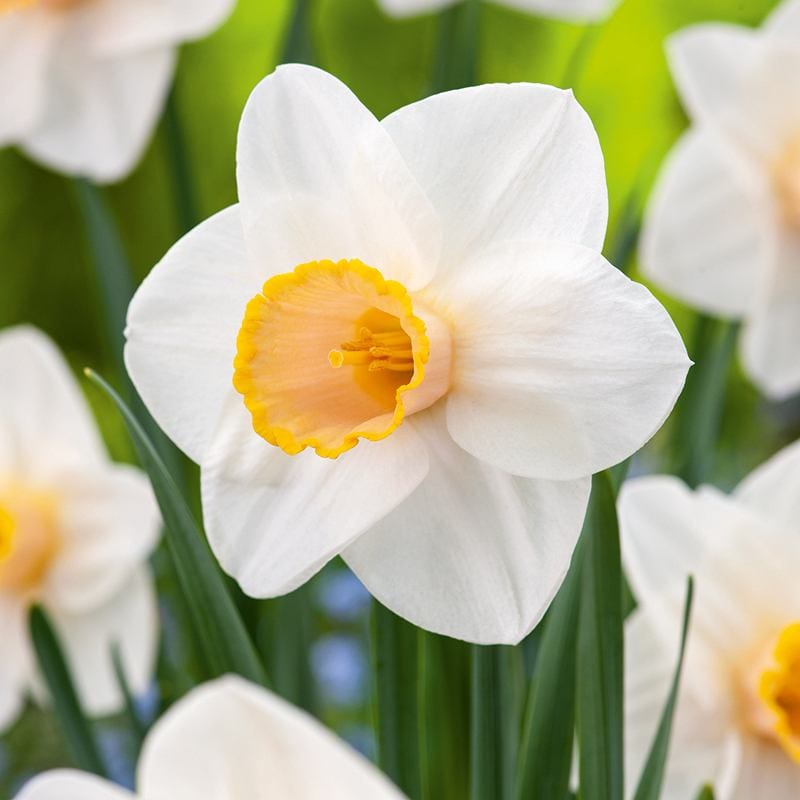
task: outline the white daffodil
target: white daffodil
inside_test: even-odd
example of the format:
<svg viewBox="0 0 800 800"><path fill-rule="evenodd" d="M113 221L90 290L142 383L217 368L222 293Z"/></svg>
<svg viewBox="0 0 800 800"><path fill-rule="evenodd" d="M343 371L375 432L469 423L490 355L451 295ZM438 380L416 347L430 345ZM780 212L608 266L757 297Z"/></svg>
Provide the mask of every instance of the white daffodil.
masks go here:
<svg viewBox="0 0 800 800"><path fill-rule="evenodd" d="M114 182L126 176L135 166L155 126L174 73L177 44L204 36L223 22L236 0L0 0L0 146L18 144L30 157L58 171L102 182Z"/></svg>
<svg viewBox="0 0 800 800"><path fill-rule="evenodd" d="M665 800L684 800L694 796L703 783L713 781L717 800L796 800L800 793L800 569L800 442L787 448L750 474L729 497L707 486L693 492L675 478L658 476L633 480L622 489L619 510L625 564L639 605L628 623L626 642L626 754L630 788L642 765L664 702L677 654L677 637L687 574L694 574L696 590L684 669L667 769Z"/></svg>
<svg viewBox="0 0 800 800"><path fill-rule="evenodd" d="M609 14L618 4L620 0L492 0L498 4L522 11L553 18L586 22L601 20ZM378 4L387 14L397 17L404 17L437 11L467 0L377 0Z"/></svg>
<svg viewBox="0 0 800 800"><path fill-rule="evenodd" d="M715 315L744 319L741 350L744 367L755 383L768 395L779 400L800 390L800 136L800 0L790 0L777 8L758 31L727 24L702 24L681 31L669 40L668 53L672 71L692 123L666 161L647 213L641 256L644 271L654 282L689 304Z"/></svg>
<svg viewBox="0 0 800 800"><path fill-rule="evenodd" d="M0 730L15 720L26 694L37 689L35 660L28 634L27 615L32 603L40 604L51 617L87 712L94 714L112 713L123 705L113 667L112 647L119 647L123 668L134 692L142 691L151 679L157 638L157 620L154 591L145 560L157 541L160 521L147 478L134 468L110 462L80 391L54 345L36 329L21 327L0 332L0 595Z"/></svg>
<svg viewBox="0 0 800 800"><path fill-rule="evenodd" d="M71 770L60 770L42 774L25 785L14 800L201 800L229 800L233 798L290 798L294 800L403 800L403 795L375 767L310 716L269 691L230 675L194 689L174 706L157 722L145 740L137 771L137 791L135 795L94 776Z"/></svg>
<svg viewBox="0 0 800 800"><path fill-rule="evenodd" d="M281 67L256 88L243 114L238 145L239 204L216 214L181 240L145 280L128 310L127 366L148 407L171 438L201 467L204 516L211 545L223 566L254 597L291 592L339 553L379 601L423 628L478 642L517 642L539 620L566 572L584 514L592 474L637 450L663 422L681 388L689 361L667 312L644 290L601 258L607 199L601 152L591 122L570 93L539 84L487 85L434 96L377 121L341 82L314 67Z"/></svg>

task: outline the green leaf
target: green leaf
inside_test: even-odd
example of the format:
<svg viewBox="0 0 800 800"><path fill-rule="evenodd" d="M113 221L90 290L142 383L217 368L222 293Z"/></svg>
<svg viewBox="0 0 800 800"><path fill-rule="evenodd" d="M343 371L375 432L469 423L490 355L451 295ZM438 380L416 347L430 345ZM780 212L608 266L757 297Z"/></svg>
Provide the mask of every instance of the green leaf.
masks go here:
<svg viewBox="0 0 800 800"><path fill-rule="evenodd" d="M538 650L535 672L530 684L522 743L518 768L516 797L520 800L538 797L561 798L566 795L569 784L575 725L575 692L576 650L581 584L581 569L584 547L581 538L574 553L569 571L543 623L544 630Z"/></svg>
<svg viewBox="0 0 800 800"><path fill-rule="evenodd" d="M685 387L676 406L673 427L674 472L692 488L708 479L718 439L729 371L735 352L739 328L738 323L716 320L700 314L696 319L695 328L690 354L695 363L688 373Z"/></svg>
<svg viewBox="0 0 800 800"><path fill-rule="evenodd" d="M106 777L106 770L93 734L92 728L81 707L71 676L58 640L46 615L40 607L34 606L31 610L29 618L30 633L39 666L52 699L55 714L59 722L68 749L76 767Z"/></svg>
<svg viewBox="0 0 800 800"><path fill-rule="evenodd" d="M690 576L687 583L686 595L678 658L671 686L648 757L639 780L634 800L658 800L661 792L668 752L673 719L682 669L693 597L693 582Z"/></svg>
<svg viewBox="0 0 800 800"><path fill-rule="evenodd" d="M295 0L291 18L285 36L280 57L280 63L300 63L315 65L317 61L315 49L311 35L311 11L312 4L311 0Z"/></svg>
<svg viewBox="0 0 800 800"><path fill-rule="evenodd" d="M115 404L123 417L142 464L148 474L160 508L166 529L165 537L182 591L185 596L199 642L198 649L204 655L209 678L232 672L259 683L266 683L266 676L255 649L230 595L222 575L202 533L189 508L144 430L118 394L96 373L86 369L86 374Z"/></svg>
<svg viewBox="0 0 800 800"><path fill-rule="evenodd" d="M113 644L111 654L113 667L117 684L124 701L125 714L131 734L135 742L137 758L148 729L137 712L134 698L128 682L118 643Z"/></svg>
<svg viewBox="0 0 800 800"><path fill-rule="evenodd" d="M521 647L472 645L471 758L470 800L495 800L513 797L517 757L519 745L524 682L523 653Z"/></svg>
<svg viewBox="0 0 800 800"><path fill-rule="evenodd" d="M480 0L465 0L440 12L438 19L438 39L434 65L434 72L430 94L471 86L477 82L477 68L480 26Z"/></svg>
<svg viewBox="0 0 800 800"><path fill-rule="evenodd" d="M374 718L380 768L411 798L419 798L421 791L420 754L419 750L420 726L418 707L418 664L419 654L417 629L375 601L372 607L371 629L374 690Z"/></svg>
<svg viewBox="0 0 800 800"><path fill-rule="evenodd" d="M714 794L713 789L710 785L706 785L699 791L695 799L696 800L714 800Z"/></svg>
<svg viewBox="0 0 800 800"><path fill-rule="evenodd" d="M163 124L167 148L167 152L179 234L183 235L193 228L200 220L196 199L197 194L192 175L189 157L190 150L187 145L182 116L177 97L178 88L176 84L172 89L168 97L164 111Z"/></svg>
<svg viewBox="0 0 800 800"><path fill-rule="evenodd" d="M623 589L618 529L613 486L607 473L601 473L593 477L591 495L583 534L585 538L578 636L577 711L581 800L622 800L624 779L623 764Z"/></svg>
<svg viewBox="0 0 800 800"><path fill-rule="evenodd" d="M420 689L422 796L425 800L463 800L469 794L469 772L464 767L470 760L470 645L465 642L420 630L419 639L421 672Z"/></svg>

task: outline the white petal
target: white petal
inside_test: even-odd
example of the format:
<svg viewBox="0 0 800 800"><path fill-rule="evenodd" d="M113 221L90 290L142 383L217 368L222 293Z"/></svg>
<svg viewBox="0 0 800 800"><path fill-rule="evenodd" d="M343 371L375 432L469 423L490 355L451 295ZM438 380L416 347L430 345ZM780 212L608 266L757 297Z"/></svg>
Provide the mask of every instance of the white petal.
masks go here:
<svg viewBox="0 0 800 800"><path fill-rule="evenodd" d="M61 641L83 704L90 715L111 714L122 709L124 700L113 668L112 653L115 646L119 649L125 676L134 695L141 695L153 679L159 626L155 591L149 570L144 567L135 572L126 584L121 587L117 594L100 607L82 614L68 614L56 608L48 608L58 635Z"/></svg>
<svg viewBox="0 0 800 800"><path fill-rule="evenodd" d="M79 36L73 35L64 39L54 54L44 111L33 130L24 139L21 146L33 158L58 171L103 183L116 181L126 176L138 162L158 119L174 70L175 52L169 47L153 49L115 58L97 58L90 53Z"/></svg>
<svg viewBox="0 0 800 800"><path fill-rule="evenodd" d="M746 649L763 646L764 631L783 628L787 619L800 617L800 598L796 591L796 575L800 567L800 541L736 500L709 488L691 493L674 478L653 477L631 481L624 486L619 499L620 529L624 562L634 593L645 606L659 610L665 618L679 619L688 575L693 575L696 583L696 598L692 617L693 634L721 658L741 658Z"/></svg>
<svg viewBox="0 0 800 800"><path fill-rule="evenodd" d="M800 0L784 0L776 6L763 23L762 28L768 35L783 38L787 38L800 42Z"/></svg>
<svg viewBox="0 0 800 800"><path fill-rule="evenodd" d="M377 0L379 6L385 13L395 17L407 17L421 14L430 13L455 4L458 0Z"/></svg>
<svg viewBox="0 0 800 800"><path fill-rule="evenodd" d="M691 130L679 141L664 163L660 177L649 203L642 236L641 259L643 272L661 288L691 305L713 314L739 317L752 307L760 282L774 251L775 229L771 189L766 174L729 149L726 142L708 128Z"/></svg>
<svg viewBox="0 0 800 800"><path fill-rule="evenodd" d="M684 104L691 117L696 120L718 121L720 114L736 101L745 76L759 55L759 36L755 30L725 23L705 23L690 26L679 31L668 38L666 47L670 68Z"/></svg>
<svg viewBox="0 0 800 800"><path fill-rule="evenodd" d="M739 501L768 518L777 520L788 530L795 528L800 517L800 441L784 448L752 472L737 486L734 495Z"/></svg>
<svg viewBox="0 0 800 800"><path fill-rule="evenodd" d="M159 512L149 482L142 472L130 466L114 465L95 473L85 472L62 475L58 483L60 549L49 570L42 590L45 601L51 605L68 612L85 612L105 602L129 580L133 571L146 560L155 547L159 536L161 522Z"/></svg>
<svg viewBox="0 0 800 800"><path fill-rule="evenodd" d="M33 669L33 659L27 631L27 605L16 597L0 594L0 642L2 642L2 658L0 658L0 733L12 725L22 710L28 677Z"/></svg>
<svg viewBox="0 0 800 800"><path fill-rule="evenodd" d="M754 800L754 798L767 798L771 800L796 800L800 795L800 770L797 763L790 758L777 744L768 740L750 737L744 745L739 773L736 780L735 790L730 796L730 800Z"/></svg>
<svg viewBox="0 0 800 800"><path fill-rule="evenodd" d="M54 473L72 466L95 468L108 463L105 451L86 401L62 356L50 339L36 329L28 326L21 326L0 332L0 378L3 388L0 394L0 471L19 479L45 480Z"/></svg>
<svg viewBox="0 0 800 800"><path fill-rule="evenodd" d="M234 797L251 797L255 791L263 798L301 798L305 800L401 800L402 794L367 761L348 747L313 718L271 693L232 676L203 685L177 703L156 725L146 741L138 771L138 783L142 797L175 800L227 800Z"/></svg>
<svg viewBox="0 0 800 800"><path fill-rule="evenodd" d="M503 5L513 8L558 19L586 22L598 21L610 14L613 8L618 4L619 0L502 0Z"/></svg>
<svg viewBox="0 0 800 800"><path fill-rule="evenodd" d="M63 769L42 773L25 784L22 790L15 796L14 800L135 800L134 795L101 778L74 770Z"/></svg>
<svg viewBox="0 0 800 800"><path fill-rule="evenodd" d="M84 30L95 52L109 56L166 45L172 45L206 36L220 26L233 10L236 0L104 0L104 2L88 5L86 9L81 9Z"/></svg>
<svg viewBox="0 0 800 800"><path fill-rule="evenodd" d="M383 127L342 83L322 70L300 65L281 66L257 86L246 105L240 128L237 153L237 177L247 246L266 275L290 271L300 263L323 259L357 258L411 289L425 285L433 275L440 252L440 227L433 209Z"/></svg>
<svg viewBox="0 0 800 800"><path fill-rule="evenodd" d="M602 154L591 120L570 92L538 84L491 84L440 94L402 108L382 121L438 211L444 227L442 277L458 280L463 264L490 243L515 238L550 238L580 243L599 251L602 245L607 224L607 194Z"/></svg>
<svg viewBox="0 0 800 800"><path fill-rule="evenodd" d="M10 13L0 16L0 57L2 61L0 72L0 146L15 142L33 126L42 111L45 94L45 85L51 48L59 29L51 15L44 15L28 10L27 13Z"/></svg>
<svg viewBox="0 0 800 800"><path fill-rule="evenodd" d="M676 619L667 644L660 628L663 622L639 608L625 624L625 741L626 797L631 797L636 787L653 739L669 690L677 659L680 621ZM713 782L718 775L727 770L732 754L729 742L735 723L729 712L721 686L717 696L709 696L704 687L696 692L691 661L687 652L670 741L662 800L686 800L693 797L704 783Z"/></svg>
<svg viewBox="0 0 800 800"><path fill-rule="evenodd" d="M232 206L211 217L181 239L164 257L140 286L128 309L125 355L126 366L137 389L154 418L170 437L190 458L199 463L218 424L223 402L231 392L237 336L248 300L258 294L265 279L252 266L245 251L238 206Z"/></svg>
<svg viewBox="0 0 800 800"><path fill-rule="evenodd" d="M444 410L439 406L411 417L415 427L429 446L430 474L403 503L342 553L344 559L374 596L398 615L427 630L478 643L517 643L535 626L546 610L566 574L585 514L590 479L559 482L518 479L474 458L454 444L444 429Z"/></svg>
<svg viewBox="0 0 800 800"><path fill-rule="evenodd" d="M642 602L678 588L683 589L688 575L696 572L703 562L706 542L699 524L696 495L681 481L673 476L648 476L627 481L623 484L618 500L618 511L622 552L626 572L635 596Z"/></svg>
<svg viewBox="0 0 800 800"><path fill-rule="evenodd" d="M786 233L780 238L773 268L767 278L764 296L760 298L757 307L746 321L742 335L742 358L745 370L757 386L770 397L777 400L784 399L800 391L800 283L800 236L796 233Z"/></svg>
<svg viewBox="0 0 800 800"><path fill-rule="evenodd" d="M455 346L452 384L447 403L447 426L454 439L471 454L515 475L560 480L586 476L619 462L642 446L660 428L681 390L689 362L682 340L665 310L642 285L634 283L590 249L563 242L516 242L495 246L462 266L458 284L451 287L448 312L453 321Z"/></svg>
<svg viewBox="0 0 800 800"><path fill-rule="evenodd" d="M250 419L238 395L233 395L225 412L226 421L218 433L202 465L202 490L204 518L209 541L223 568L236 579L247 594L260 598L281 595L301 585L347 545L398 505L414 490L428 471L428 458L424 445L408 424L404 424L386 439L377 442L363 441L334 460L322 458L307 450L292 457L266 442L253 431Z"/></svg>

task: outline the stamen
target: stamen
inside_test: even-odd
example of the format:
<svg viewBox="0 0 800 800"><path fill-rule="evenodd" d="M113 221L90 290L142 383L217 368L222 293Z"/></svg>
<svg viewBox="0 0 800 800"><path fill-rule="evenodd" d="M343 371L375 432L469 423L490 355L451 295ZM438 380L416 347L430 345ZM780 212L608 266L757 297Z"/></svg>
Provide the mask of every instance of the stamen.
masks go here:
<svg viewBox="0 0 800 800"><path fill-rule="evenodd" d="M348 341L341 344L339 349L331 350L328 356L329 364L337 369L344 365L367 366L370 372L385 370L396 372L414 372L413 353L409 336L402 330L396 331L374 332L363 326L359 328L358 339Z"/></svg>

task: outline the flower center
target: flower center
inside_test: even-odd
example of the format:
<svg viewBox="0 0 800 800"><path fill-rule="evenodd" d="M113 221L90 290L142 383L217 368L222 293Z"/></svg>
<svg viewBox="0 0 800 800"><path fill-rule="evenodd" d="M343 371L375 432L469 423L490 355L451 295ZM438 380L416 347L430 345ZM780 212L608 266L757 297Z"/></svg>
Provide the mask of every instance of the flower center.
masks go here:
<svg viewBox="0 0 800 800"><path fill-rule="evenodd" d="M15 486L12 491L0 498L0 591L28 595L37 591L58 548L59 540L57 533L55 500L50 494L24 489Z"/></svg>
<svg viewBox="0 0 800 800"><path fill-rule="evenodd" d="M774 169L774 179L779 203L784 220L793 227L800 228L800 133L793 138L776 163Z"/></svg>
<svg viewBox="0 0 800 800"><path fill-rule="evenodd" d="M428 407L445 394L449 385L451 345L448 327L430 311L414 301L402 284L384 279L379 271L353 259L336 262L321 261L300 265L293 272L275 276L265 283L261 292L248 303L237 341L237 353L234 363L234 385L251 414L255 431L270 443L293 455L311 446L319 456L334 458L356 445L360 438L378 440L389 436L401 423L404 416Z"/></svg>
<svg viewBox="0 0 800 800"><path fill-rule="evenodd" d="M760 674L757 690L764 714L760 733L773 735L793 761L800 762L800 622L795 622L784 628L779 635L767 665Z"/></svg>

